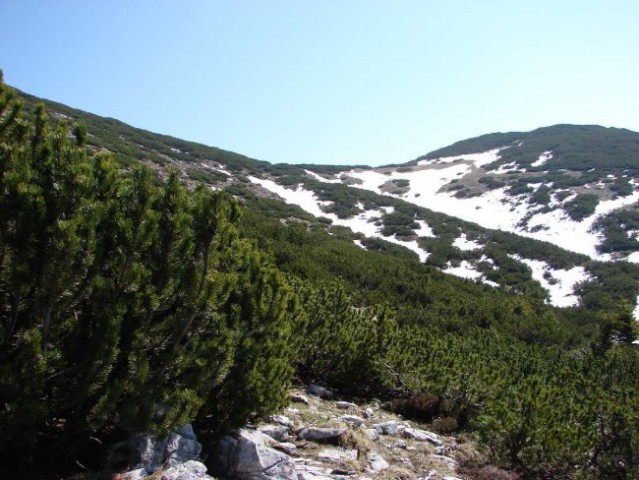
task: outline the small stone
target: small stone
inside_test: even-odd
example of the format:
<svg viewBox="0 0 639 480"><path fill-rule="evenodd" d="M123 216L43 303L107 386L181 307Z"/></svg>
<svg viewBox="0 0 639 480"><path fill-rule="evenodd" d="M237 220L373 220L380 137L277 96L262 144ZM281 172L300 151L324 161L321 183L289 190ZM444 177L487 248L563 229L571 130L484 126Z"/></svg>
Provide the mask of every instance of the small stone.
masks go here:
<svg viewBox="0 0 639 480"><path fill-rule="evenodd" d="M258 426L258 430L266 435L279 442L283 442L287 440L289 436L288 428L284 426L280 425L264 425L259 427Z"/></svg>
<svg viewBox="0 0 639 480"><path fill-rule="evenodd" d="M336 403L336 407L342 409L358 408L357 407L357 405L355 403L344 401L337 401Z"/></svg>
<svg viewBox="0 0 639 480"><path fill-rule="evenodd" d="M278 424L286 427L290 429L294 428L294 422L289 418L283 415L274 415L270 417L272 421Z"/></svg>
<svg viewBox="0 0 639 480"><path fill-rule="evenodd" d="M337 418L341 419L340 420L357 425L362 425L365 421L364 419L358 416L352 415L344 415Z"/></svg>
<svg viewBox="0 0 639 480"><path fill-rule="evenodd" d="M317 458L321 460L330 462L337 463L341 462L345 460L357 460L358 451L354 449L347 449L349 450L342 449L333 448L321 450L317 455Z"/></svg>
<svg viewBox="0 0 639 480"><path fill-rule="evenodd" d="M309 399L305 396L301 394L291 393L290 398L292 402L301 403L305 405L309 405Z"/></svg>
<svg viewBox="0 0 639 480"><path fill-rule="evenodd" d="M390 465L382 456L378 454L370 451L367 455L369 473L376 473L388 469Z"/></svg>
<svg viewBox="0 0 639 480"><path fill-rule="evenodd" d="M367 409L363 410L362 414L364 418L369 419L374 417L374 412L372 408L365 408Z"/></svg>
<svg viewBox="0 0 639 480"><path fill-rule="evenodd" d="M372 441L377 441L379 438L379 434L377 430L373 428L371 428L365 430L368 439Z"/></svg>
<svg viewBox="0 0 639 480"><path fill-rule="evenodd" d="M297 454L297 448L295 444L288 442L279 442L281 443L276 443L272 445L272 447L285 453L292 456Z"/></svg>
<svg viewBox="0 0 639 480"><path fill-rule="evenodd" d="M407 445L405 441L403 440L399 440L390 446L393 449L406 449L407 447Z"/></svg>

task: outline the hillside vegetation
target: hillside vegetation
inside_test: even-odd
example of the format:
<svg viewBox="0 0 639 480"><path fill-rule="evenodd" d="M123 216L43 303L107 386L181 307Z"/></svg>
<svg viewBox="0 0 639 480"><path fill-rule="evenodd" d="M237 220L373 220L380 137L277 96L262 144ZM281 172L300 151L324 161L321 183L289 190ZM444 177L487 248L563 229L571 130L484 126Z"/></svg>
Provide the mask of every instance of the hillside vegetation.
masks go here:
<svg viewBox="0 0 639 480"><path fill-rule="evenodd" d="M417 261L410 251L390 243L370 241L370 252L353 245L353 233L268 198L257 197L246 181L229 181L227 192L186 182L184 170L147 168L120 146L117 127L98 141L89 127L50 121L42 104L27 112L14 90L0 84L0 476L69 476L80 466L98 471L103 465L108 446L132 432L149 429L160 434L190 421L209 447L219 434L275 411L287 403L287 389L295 379L324 383L354 397L389 399L398 411L427 421L445 419L450 430L477 436L490 452L492 461L531 478L636 478L639 473L639 362L631 305L612 293L592 294L589 308L556 309L544 302L544 292L530 283L509 291L455 278ZM289 167L264 165L220 150L221 168L264 170L274 175ZM187 144L177 141L172 148L185 152Z"/></svg>

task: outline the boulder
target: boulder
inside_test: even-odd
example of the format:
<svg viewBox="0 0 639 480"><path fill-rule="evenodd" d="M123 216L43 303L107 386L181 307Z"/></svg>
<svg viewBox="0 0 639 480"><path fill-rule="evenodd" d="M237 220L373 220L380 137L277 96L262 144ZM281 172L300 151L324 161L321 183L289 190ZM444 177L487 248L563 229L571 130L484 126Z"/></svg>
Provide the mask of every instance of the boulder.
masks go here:
<svg viewBox="0 0 639 480"><path fill-rule="evenodd" d="M398 423L395 421L389 421L381 423L371 425L379 434L388 435L396 435L398 432Z"/></svg>
<svg viewBox="0 0 639 480"><path fill-rule="evenodd" d="M336 407L340 409L346 409L357 408L357 406L355 403L344 401L337 401L336 403Z"/></svg>
<svg viewBox="0 0 639 480"><path fill-rule="evenodd" d="M171 432L166 436L162 438L157 437L147 432L140 432L132 435L129 440L115 445L110 454L108 463L111 467L132 466L138 470L143 469L149 474L158 470L162 467L170 467L194 460L198 460L202 447L197 440L191 425L187 424L179 429Z"/></svg>
<svg viewBox="0 0 639 480"><path fill-rule="evenodd" d="M346 428L332 428L310 427L304 427L296 432L296 434L299 439L313 441L335 441L346 432Z"/></svg>
<svg viewBox="0 0 639 480"><path fill-rule="evenodd" d="M369 419L374 417L374 413L373 409L369 407L362 411L362 414L364 418Z"/></svg>
<svg viewBox="0 0 639 480"><path fill-rule="evenodd" d="M306 392L310 395L316 396L323 399L329 399L333 397L333 392L329 390L324 387L317 385L312 384L307 387Z"/></svg>
<svg viewBox="0 0 639 480"><path fill-rule="evenodd" d="M266 446L266 444L271 438L260 432L242 429L224 437L219 441L212 458L210 466L215 469L215 473L221 475L242 480L297 480L297 474L294 463L290 457L284 453Z"/></svg>

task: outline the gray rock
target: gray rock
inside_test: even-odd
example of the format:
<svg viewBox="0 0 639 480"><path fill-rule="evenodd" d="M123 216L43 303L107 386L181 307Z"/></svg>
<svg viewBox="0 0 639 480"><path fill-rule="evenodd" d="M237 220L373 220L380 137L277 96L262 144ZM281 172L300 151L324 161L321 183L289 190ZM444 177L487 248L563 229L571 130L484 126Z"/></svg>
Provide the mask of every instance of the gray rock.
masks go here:
<svg viewBox="0 0 639 480"><path fill-rule="evenodd" d="M319 460L335 463L339 463L345 460L357 460L358 455L358 451L354 449L345 449L332 448L328 449L323 449L316 455Z"/></svg>
<svg viewBox="0 0 639 480"><path fill-rule="evenodd" d="M347 431L345 428L332 428L310 427L304 427L296 432L297 437L303 440L316 441L325 441L336 440Z"/></svg>
<svg viewBox="0 0 639 480"><path fill-rule="evenodd" d="M216 473L241 480L297 480L297 474L294 463L290 457L284 453L266 446L265 441L270 438L258 431L252 431L241 429L228 436L223 437L219 442L213 456L211 467L216 469Z"/></svg>
<svg viewBox="0 0 639 480"><path fill-rule="evenodd" d="M377 473L384 470L388 469L390 466L388 462L380 455L374 452L369 452L367 455L368 466L367 473Z"/></svg>
<svg viewBox="0 0 639 480"><path fill-rule="evenodd" d="M374 413L373 409L369 407L362 411L362 414L364 418L369 419L374 417Z"/></svg>
<svg viewBox="0 0 639 480"><path fill-rule="evenodd" d="M160 473L160 480L214 480L212 476L207 475L207 469L205 465L200 462L191 460L182 464L176 465Z"/></svg>
<svg viewBox="0 0 639 480"><path fill-rule="evenodd" d="M365 433L366 433L368 439L374 441L378 440L379 438L379 434L377 430L373 428L369 428L371 429L366 429Z"/></svg>
<svg viewBox="0 0 639 480"><path fill-rule="evenodd" d="M301 394L291 393L290 398L292 402L301 403L305 405L309 405L309 401L307 397Z"/></svg>
<svg viewBox="0 0 639 480"><path fill-rule="evenodd" d="M198 461L191 460L182 464L178 464L168 468L155 472L154 478L161 480L214 480L212 476L207 475L207 469L205 465ZM144 468L140 468L120 475L118 478L122 478L122 480L141 480L149 477L153 473Z"/></svg>
<svg viewBox="0 0 639 480"><path fill-rule="evenodd" d="M295 444L288 442L279 442L281 443L276 443L272 445L272 447L285 453L292 456L297 454L297 448Z"/></svg>
<svg viewBox="0 0 639 480"><path fill-rule="evenodd" d="M152 473L164 466L170 467L193 460L198 460L202 448L196 437L191 425L186 425L180 429L170 432L165 438L159 438L147 432L133 434L128 441L118 444L112 449L108 463L112 466L126 465L133 466L137 469L145 469L148 473Z"/></svg>
<svg viewBox="0 0 639 480"><path fill-rule="evenodd" d="M323 399L329 399L333 397L333 392L321 386L312 384L307 387L306 392L311 395L316 396Z"/></svg>
<svg viewBox="0 0 639 480"><path fill-rule="evenodd" d="M336 407L342 409L358 408L357 407L357 405L355 403L344 401L337 401L336 403Z"/></svg>
<svg viewBox="0 0 639 480"><path fill-rule="evenodd" d="M423 430L407 427L402 430L402 435L407 438L414 439L420 441L426 441L435 446L438 447L443 445L443 442L439 438L437 434Z"/></svg>
<svg viewBox="0 0 639 480"><path fill-rule="evenodd" d="M288 428L284 426L278 425L264 425L259 427L258 426L258 430L266 435L279 442L283 442L289 439L289 435Z"/></svg>
<svg viewBox="0 0 639 480"><path fill-rule="evenodd" d="M362 425L365 421L364 419L358 416L352 415L345 415L338 417L338 419L343 421L357 425Z"/></svg>
<svg viewBox="0 0 639 480"><path fill-rule="evenodd" d="M273 415L272 417L271 415L271 420L277 424L284 426L290 429L294 429L294 423L289 417L282 415Z"/></svg>
<svg viewBox="0 0 639 480"><path fill-rule="evenodd" d="M398 432L398 425L396 421L389 421L381 423L375 424L371 426L381 434L386 435L396 435Z"/></svg>

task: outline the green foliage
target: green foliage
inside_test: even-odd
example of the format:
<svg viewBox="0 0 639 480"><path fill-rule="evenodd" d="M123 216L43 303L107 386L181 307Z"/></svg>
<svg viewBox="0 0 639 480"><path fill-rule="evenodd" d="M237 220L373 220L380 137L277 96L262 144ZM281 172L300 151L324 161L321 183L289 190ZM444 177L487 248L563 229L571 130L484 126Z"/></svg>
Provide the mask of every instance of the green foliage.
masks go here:
<svg viewBox="0 0 639 480"><path fill-rule="evenodd" d="M43 107L39 106L28 123L12 91L0 84L0 111L7 111L0 126L0 408L0 452L29 464L34 450L49 448L71 458L79 453L89 436L101 437L112 431L150 430L161 433L228 404L231 394L234 401L226 419L201 418L199 425L204 432L213 432L282 406L292 373L291 320L295 312L286 282L249 243L240 239L234 225L240 217L237 204L203 186L187 194L175 169L156 187L149 169L137 168L124 176L110 153L100 153L89 159L80 128L72 141L64 121L51 130Z"/></svg>
<svg viewBox="0 0 639 480"><path fill-rule="evenodd" d="M594 213L599 200L599 199L596 195L584 193L585 194L579 194L572 200L566 203L564 207L570 218L576 221L580 221Z"/></svg>

